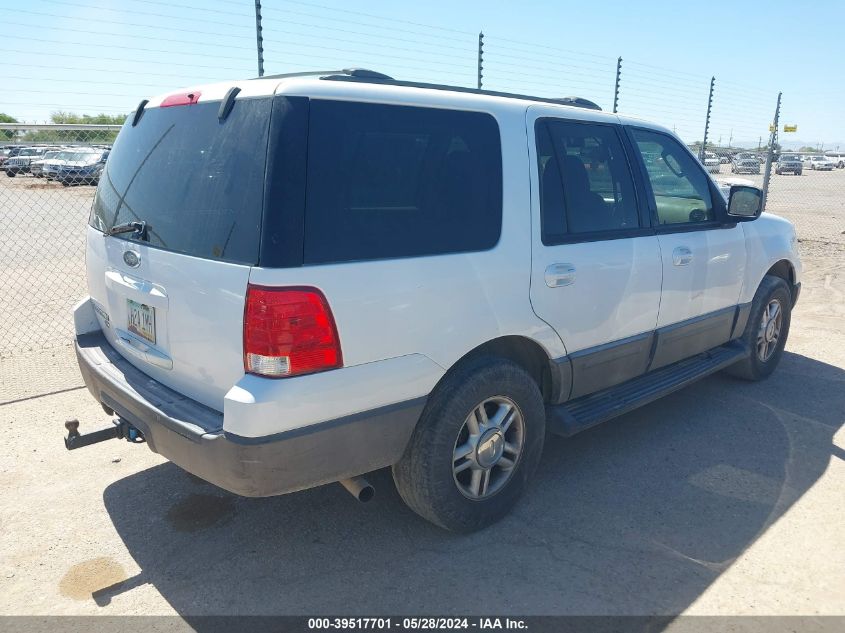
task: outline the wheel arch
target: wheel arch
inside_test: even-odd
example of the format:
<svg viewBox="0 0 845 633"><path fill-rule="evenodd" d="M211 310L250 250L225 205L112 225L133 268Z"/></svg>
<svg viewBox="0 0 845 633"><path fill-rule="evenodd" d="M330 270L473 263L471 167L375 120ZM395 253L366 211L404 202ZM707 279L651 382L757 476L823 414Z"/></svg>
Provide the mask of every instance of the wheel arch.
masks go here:
<svg viewBox="0 0 845 633"><path fill-rule="evenodd" d="M520 335L506 335L484 342L466 353L454 363L447 373L468 361L481 356L499 357L511 361L523 368L534 380L538 386L545 402L556 402L562 390L559 372L554 371L554 363L545 349L537 342L530 338Z"/></svg>
<svg viewBox="0 0 845 633"><path fill-rule="evenodd" d="M766 276L773 276L782 278L788 285L793 305L797 299L796 275L795 268L792 262L787 259L781 259L771 266L766 273Z"/></svg>

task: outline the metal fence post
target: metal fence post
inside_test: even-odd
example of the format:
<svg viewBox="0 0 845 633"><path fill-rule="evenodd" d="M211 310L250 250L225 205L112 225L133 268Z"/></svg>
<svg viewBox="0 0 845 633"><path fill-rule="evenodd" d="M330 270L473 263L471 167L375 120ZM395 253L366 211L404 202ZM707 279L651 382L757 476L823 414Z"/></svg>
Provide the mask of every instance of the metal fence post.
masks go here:
<svg viewBox="0 0 845 633"><path fill-rule="evenodd" d="M258 74L261 78L264 74L263 42L262 30L261 1L259 0L255 0L256 37L257 41Z"/></svg>
<svg viewBox="0 0 845 633"><path fill-rule="evenodd" d="M768 195L772 165L774 153L774 146L777 141L778 134L779 116L782 94L780 91L778 95L773 125L772 124L769 143L769 147L766 161L764 178L762 187L763 191L762 200L762 209L765 211Z"/></svg>
<svg viewBox="0 0 845 633"><path fill-rule="evenodd" d="M618 109L618 102L619 96L621 75L622 57L620 56L617 60L615 83L613 106L613 113L617 113Z"/></svg>
<svg viewBox="0 0 845 633"><path fill-rule="evenodd" d="M479 32L478 39L477 66L477 89L481 91L482 85L482 81L483 73L482 75L483 65L483 43L484 37L483 32Z"/></svg>
<svg viewBox="0 0 845 633"><path fill-rule="evenodd" d="M709 126L711 115L715 81L714 75L711 79L709 91L708 101L703 138L699 154L699 158L702 163L704 162L705 150L708 138Z"/></svg>

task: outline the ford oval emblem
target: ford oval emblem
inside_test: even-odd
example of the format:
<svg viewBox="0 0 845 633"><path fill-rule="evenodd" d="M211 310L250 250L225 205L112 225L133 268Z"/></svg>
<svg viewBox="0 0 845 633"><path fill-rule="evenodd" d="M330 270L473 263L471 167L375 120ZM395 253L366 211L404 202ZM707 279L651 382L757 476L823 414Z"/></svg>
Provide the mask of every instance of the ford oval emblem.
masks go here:
<svg viewBox="0 0 845 633"><path fill-rule="evenodd" d="M135 251L128 250L123 253L123 259L126 264L130 267L135 268L140 265L140 257Z"/></svg>

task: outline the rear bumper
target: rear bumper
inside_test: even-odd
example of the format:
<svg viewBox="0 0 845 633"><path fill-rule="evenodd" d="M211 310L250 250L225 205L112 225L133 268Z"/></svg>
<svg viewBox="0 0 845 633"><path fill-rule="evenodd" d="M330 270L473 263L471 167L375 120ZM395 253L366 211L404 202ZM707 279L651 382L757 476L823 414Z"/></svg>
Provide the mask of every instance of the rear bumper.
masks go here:
<svg viewBox="0 0 845 633"><path fill-rule="evenodd" d="M400 458L425 404L425 397L260 438L247 438L227 433L223 428L223 414L186 397L155 381L132 365L113 349L101 331L76 336L76 354L86 386L97 400L114 411L143 434L150 448L189 472L230 492L249 497L271 496L304 489L358 475L393 464Z"/></svg>

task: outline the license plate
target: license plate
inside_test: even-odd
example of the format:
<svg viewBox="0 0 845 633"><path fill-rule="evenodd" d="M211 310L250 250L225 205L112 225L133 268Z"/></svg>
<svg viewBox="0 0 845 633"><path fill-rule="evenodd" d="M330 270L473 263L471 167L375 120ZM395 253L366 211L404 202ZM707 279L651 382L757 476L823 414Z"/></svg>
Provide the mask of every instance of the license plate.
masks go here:
<svg viewBox="0 0 845 633"><path fill-rule="evenodd" d="M133 333L154 344L156 343L155 322L155 310L153 307L127 299L128 309L128 330Z"/></svg>

